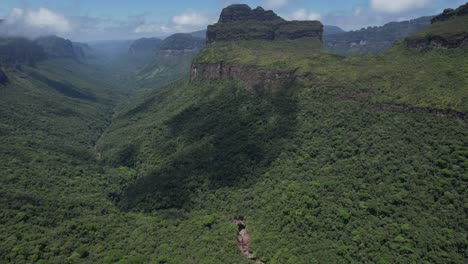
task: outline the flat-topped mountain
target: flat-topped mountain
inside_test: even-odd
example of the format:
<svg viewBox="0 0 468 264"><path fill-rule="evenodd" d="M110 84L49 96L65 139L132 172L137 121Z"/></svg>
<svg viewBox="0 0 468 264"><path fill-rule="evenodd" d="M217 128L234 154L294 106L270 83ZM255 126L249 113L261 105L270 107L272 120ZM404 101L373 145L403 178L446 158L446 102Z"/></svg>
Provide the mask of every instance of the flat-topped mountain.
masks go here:
<svg viewBox="0 0 468 264"><path fill-rule="evenodd" d="M161 42L160 49L163 50L189 50L200 49L204 47L205 45L205 40L202 38L194 36L191 34L178 33L168 37Z"/></svg>
<svg viewBox="0 0 468 264"><path fill-rule="evenodd" d="M280 17L270 10L266 11L261 7L256 7L258 8L252 10L248 5L242 4L234 4L223 9L219 19L218 23L224 23L253 20L254 21L286 21Z"/></svg>
<svg viewBox="0 0 468 264"><path fill-rule="evenodd" d="M449 20L450 19L457 16L463 16L468 15L468 3L465 3L467 4L461 6L456 9L445 9L442 14L441 14L437 16L432 19L432 23L440 22Z"/></svg>
<svg viewBox="0 0 468 264"><path fill-rule="evenodd" d="M141 85L149 84L153 85L156 83L159 85L167 84L179 79L187 76L189 71L192 59L206 44L205 38L200 37L201 34L205 35L207 31L201 31L197 32L185 34L180 33L172 35L162 40L155 54L155 58L148 62L139 73L139 79Z"/></svg>
<svg viewBox="0 0 468 264"><path fill-rule="evenodd" d="M441 14L435 17L431 21L431 25L426 29L416 34L405 39L407 46L413 48L425 48L430 46L444 48L459 48L468 46L468 3L465 4L456 9L447 9Z"/></svg>
<svg viewBox="0 0 468 264"><path fill-rule="evenodd" d="M208 26L207 35L207 42L210 43L222 41L251 40L266 40L289 39L294 39L310 37L322 39L323 29L323 25L318 21L287 21L277 15L272 11L266 11L262 8L251 9L248 5L240 4L236 4L223 9L219 19L218 23Z"/></svg>

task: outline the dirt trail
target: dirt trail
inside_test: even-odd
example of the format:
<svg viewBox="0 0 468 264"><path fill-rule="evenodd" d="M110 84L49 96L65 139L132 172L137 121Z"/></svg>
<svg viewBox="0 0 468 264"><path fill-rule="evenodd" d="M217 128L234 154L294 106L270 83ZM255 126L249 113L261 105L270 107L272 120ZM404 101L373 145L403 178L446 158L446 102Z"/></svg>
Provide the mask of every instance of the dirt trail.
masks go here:
<svg viewBox="0 0 468 264"><path fill-rule="evenodd" d="M235 220L234 223L237 224L238 228L237 239L239 248L243 255L250 260L254 261L257 264L265 264L265 263L261 261L256 257L253 254L249 249L248 247L250 239L248 232L247 233L245 222L242 220Z"/></svg>

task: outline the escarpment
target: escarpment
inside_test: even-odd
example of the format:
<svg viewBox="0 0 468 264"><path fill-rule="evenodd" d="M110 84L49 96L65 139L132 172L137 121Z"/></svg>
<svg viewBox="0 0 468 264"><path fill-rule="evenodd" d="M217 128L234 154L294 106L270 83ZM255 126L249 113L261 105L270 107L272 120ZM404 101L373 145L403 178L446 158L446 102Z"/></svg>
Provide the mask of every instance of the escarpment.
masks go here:
<svg viewBox="0 0 468 264"><path fill-rule="evenodd" d="M441 14L435 17L431 21L431 26L427 29L413 36L406 38L405 41L406 45L410 48L420 49L428 47L444 48L448 49L468 47L468 3L454 10L455 9L447 9Z"/></svg>
<svg viewBox="0 0 468 264"><path fill-rule="evenodd" d="M43 49L49 58L65 58L78 59L79 55L75 52L76 50L73 44L70 40L62 38L55 36L47 36L43 37L40 37L35 40L35 43L43 48Z"/></svg>
<svg viewBox="0 0 468 264"><path fill-rule="evenodd" d="M6 38L0 38L0 62L3 66L10 67L15 67L23 65L33 65L39 61L47 58L47 56L43 49L38 45L36 43L25 38L19 38L10 37Z"/></svg>
<svg viewBox="0 0 468 264"><path fill-rule="evenodd" d="M422 49L428 47L435 47L452 49L453 48L457 48L468 47L468 35L448 38L446 37L434 35L435 36L429 36L422 38L418 38L412 39L410 38L405 40L407 46L411 48Z"/></svg>
<svg viewBox="0 0 468 264"><path fill-rule="evenodd" d="M161 60L169 61L178 58L186 56L192 57L196 55L205 45L205 39L193 36L192 34L187 34L179 33L170 36L162 41L160 45L159 52L159 56Z"/></svg>
<svg viewBox="0 0 468 264"><path fill-rule="evenodd" d="M287 21L277 15L272 11L266 11L260 7L252 10L248 5L233 5L223 9L217 24L208 26L207 33L207 43L223 41L252 40L260 40L295 39L309 37L322 39L323 29L323 25L318 21Z"/></svg>
<svg viewBox="0 0 468 264"><path fill-rule="evenodd" d="M276 86L282 86L290 84L295 81L295 70L287 69L288 70L271 69L259 66L255 63L242 63L227 59L223 59L224 56L230 56L229 51L224 52L222 46L231 43L241 41L256 41L261 46L270 43L269 46L280 45L286 41L292 41L301 40L313 42L322 43L323 27L322 23L318 21L287 21L277 15L272 11L267 11L260 7L253 9L246 5L232 5L223 9L217 24L208 26L206 39L207 41L206 54L217 53L216 59L208 59L199 54L192 64L190 74L190 81L217 80L239 80L247 90L259 87L264 87L268 88Z"/></svg>
<svg viewBox="0 0 468 264"><path fill-rule="evenodd" d="M446 21L453 18L453 17L460 16L464 16L468 15L468 3L465 4L456 9L445 9L443 12L432 19L432 23L441 22Z"/></svg>
<svg viewBox="0 0 468 264"><path fill-rule="evenodd" d="M264 87L271 87L281 85L291 85L296 80L295 71L279 71L263 70L254 66L238 64L225 64L224 62L205 64L196 64L192 65L190 73L190 81L205 80L239 80L245 88L250 90L252 89Z"/></svg>

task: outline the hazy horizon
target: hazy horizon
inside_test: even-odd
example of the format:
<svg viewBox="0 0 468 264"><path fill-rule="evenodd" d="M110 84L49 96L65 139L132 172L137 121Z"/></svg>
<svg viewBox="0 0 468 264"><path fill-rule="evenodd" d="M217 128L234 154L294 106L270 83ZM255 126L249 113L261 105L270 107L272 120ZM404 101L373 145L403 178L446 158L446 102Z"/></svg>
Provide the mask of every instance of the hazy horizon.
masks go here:
<svg viewBox="0 0 468 264"><path fill-rule="evenodd" d="M255 0L241 1L219 0L207 0L194 2L185 0L167 2L142 0L137 3L122 1L117 2L105 0L97 2L88 0L76 0L60 1L56 0L42 1L4 0L0 5L0 18L5 20L0 30L2 34L31 37L46 35L56 35L76 41L87 42L118 40L130 40L145 37L158 37L163 38L175 33L187 33L202 30L208 25L216 22L222 8L235 3L244 3L253 8L260 6L273 11L287 20L320 20L323 24L337 26L345 30L356 30L370 26L380 26L393 21L403 21L436 14L448 7L456 7L465 2L457 0L419 0L415 1L399 0L390 2L382 0L376 0L326 1L280 0Z"/></svg>

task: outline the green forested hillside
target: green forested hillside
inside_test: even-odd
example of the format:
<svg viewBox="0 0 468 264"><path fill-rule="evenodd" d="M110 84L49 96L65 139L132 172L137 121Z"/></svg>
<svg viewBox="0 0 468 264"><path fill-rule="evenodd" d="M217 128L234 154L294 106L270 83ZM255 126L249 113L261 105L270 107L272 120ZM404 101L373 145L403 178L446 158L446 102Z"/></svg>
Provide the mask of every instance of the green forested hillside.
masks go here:
<svg viewBox="0 0 468 264"><path fill-rule="evenodd" d="M81 64L71 60L51 60L40 63L35 67L24 67L20 70L4 69L10 82L0 86L1 121L0 126L1 157L0 198L1 202L0 229L0 260L6 263L117 263L180 262L195 263L218 263L217 255L208 258L207 250L220 251L220 244L226 252L222 254L233 263L242 263L243 259L238 253L235 242L230 237L236 228L220 220L222 216L175 210L168 210L151 214L129 213L121 210L114 204L113 197L133 181L137 173L132 169L119 166L109 166L100 162L94 146L101 134L111 121L113 109L129 88L114 81L115 75L91 64ZM225 235L220 237L224 242L212 239L212 232ZM178 251L176 245L194 249L186 252ZM199 234L187 239L186 234ZM218 220L224 224L217 225Z"/></svg>
<svg viewBox="0 0 468 264"><path fill-rule="evenodd" d="M361 57L336 57L319 51L306 54L299 47L305 43L290 43L292 49L284 50L286 42L240 42L213 45L202 51L193 63L238 63L271 70L296 69L297 79L294 85L273 90L247 90L235 81L180 82L137 98L117 115L111 127L98 144L106 163L134 168L138 174L136 181L116 195L116 204L123 210L138 212L160 212L170 208L219 216L220 225L231 226L229 219L245 218L252 240L250 248L265 263L365 262L399 263L416 262L447 262L462 263L466 258L466 186L467 146L466 97L466 49L443 50L435 48L423 51L410 49L401 44L384 54ZM175 248L174 254L186 250ZM218 263L231 262L229 258ZM132 139L122 143L124 137Z"/></svg>
<svg viewBox="0 0 468 264"><path fill-rule="evenodd" d="M468 90L467 47L448 49L433 45L422 48L409 47L403 41L382 54L346 57L328 54L316 38L300 38L296 40L216 42L203 49L192 62L193 66L214 65L215 70L190 81L186 78L161 88L162 78L149 78L142 89L137 89L143 73L134 68L135 61L115 60L95 60L84 63L66 59L43 60L34 66L2 67L7 79L0 88L0 263L256 263L242 255L236 240L239 230L235 220L243 220L250 235L249 248L262 263L465 263L468 258L467 218L468 204L468 123L466 118ZM255 86L247 89L242 79L236 79L219 69L230 68L248 73L237 75L250 81L258 77L255 72L267 72L276 79L280 72L289 72L287 85ZM429 31L436 32L441 24L435 24ZM172 77L181 72L168 72Z"/></svg>

